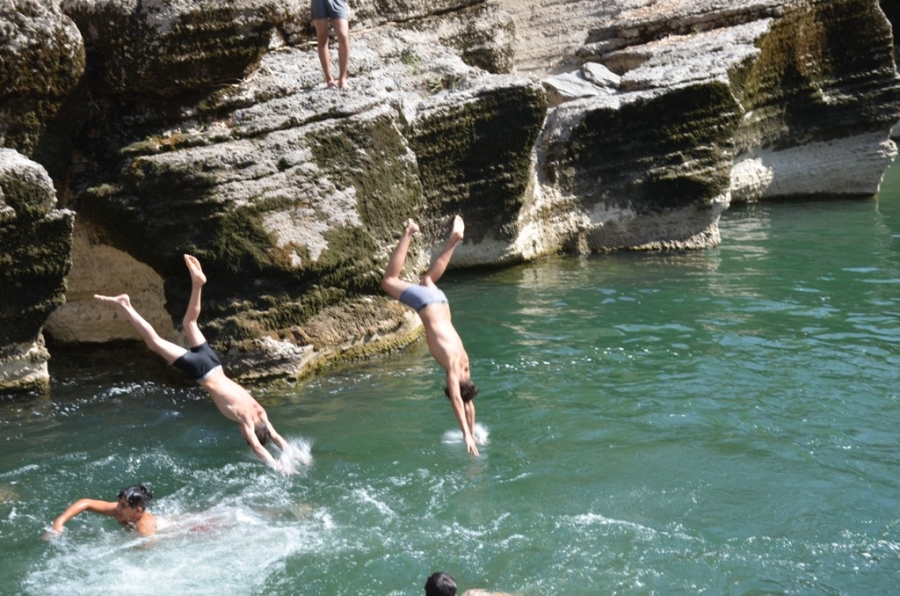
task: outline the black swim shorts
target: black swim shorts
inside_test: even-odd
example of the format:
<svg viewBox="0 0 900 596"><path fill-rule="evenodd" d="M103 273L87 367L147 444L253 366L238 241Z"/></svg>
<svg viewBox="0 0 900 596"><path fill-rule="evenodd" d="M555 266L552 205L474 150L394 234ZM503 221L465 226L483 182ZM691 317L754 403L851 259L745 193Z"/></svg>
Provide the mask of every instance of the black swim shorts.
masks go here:
<svg viewBox="0 0 900 596"><path fill-rule="evenodd" d="M209 345L208 343L203 343L202 345L190 348L190 350L173 362L173 366L184 372L196 381L201 381L209 375L215 369L221 367L221 363L218 356Z"/></svg>

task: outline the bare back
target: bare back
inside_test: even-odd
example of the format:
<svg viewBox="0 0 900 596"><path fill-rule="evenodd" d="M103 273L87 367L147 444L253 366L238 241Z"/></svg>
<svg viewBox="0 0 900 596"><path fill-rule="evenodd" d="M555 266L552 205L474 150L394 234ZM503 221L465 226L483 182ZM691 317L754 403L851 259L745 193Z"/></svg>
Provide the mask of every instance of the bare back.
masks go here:
<svg viewBox="0 0 900 596"><path fill-rule="evenodd" d="M200 383L209 393L221 413L227 418L237 423L254 422L262 418L263 408L252 396L249 392L240 385L227 377L220 367Z"/></svg>

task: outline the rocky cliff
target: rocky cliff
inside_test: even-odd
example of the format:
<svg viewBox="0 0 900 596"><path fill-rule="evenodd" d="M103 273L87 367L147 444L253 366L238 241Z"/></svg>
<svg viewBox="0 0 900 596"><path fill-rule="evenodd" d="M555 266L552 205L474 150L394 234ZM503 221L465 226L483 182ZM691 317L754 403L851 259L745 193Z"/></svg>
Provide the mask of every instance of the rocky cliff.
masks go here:
<svg viewBox="0 0 900 596"><path fill-rule="evenodd" d="M341 92L324 88L305 1L69 0L5 0L0 3L0 77L12 83L1 97L0 138L9 151L9 180L26 180L42 167L53 178L31 229L20 216L1 220L4 288L40 288L41 296L4 292L1 311L12 320L27 312L32 323L2 340L8 365L0 386L21 387L20 378L47 378L27 372L25 345L41 350L43 330L56 344L135 339L128 325L89 300L92 293L126 293L161 333L175 341L190 284L180 254L197 254L210 278L204 294L203 328L234 374L246 380L297 376L328 362L394 348L417 337L417 318L378 292L381 271L407 217L416 217L424 229L408 269L411 277L424 268L456 212L467 219L467 238L454 257L455 266L510 263L549 253L646 248L700 248L718 243L718 217L731 201L829 194L872 195L895 151L888 132L900 116L900 95L889 22L875 0L693 0L621 0L603 3L454 0L351 2L351 88ZM52 245L54 258L33 256Z"/></svg>
<svg viewBox="0 0 900 596"><path fill-rule="evenodd" d="M900 65L900 37L896 34L900 29L900 4L893 0L880 0L880 6L891 24L892 31L895 32L893 41L894 43L894 54L895 64ZM892 129L892 138L896 139L900 138L900 122Z"/></svg>

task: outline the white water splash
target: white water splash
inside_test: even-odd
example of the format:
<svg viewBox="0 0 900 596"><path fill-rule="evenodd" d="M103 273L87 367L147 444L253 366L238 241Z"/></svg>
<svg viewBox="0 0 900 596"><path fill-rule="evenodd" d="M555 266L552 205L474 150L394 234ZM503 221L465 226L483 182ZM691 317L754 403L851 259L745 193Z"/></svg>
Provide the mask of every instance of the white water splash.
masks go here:
<svg viewBox="0 0 900 596"><path fill-rule="evenodd" d="M293 472L298 472L298 466L307 467L311 466L313 462L313 458L311 453L312 443L309 439L301 437L295 438L286 438L287 447L280 455L278 459L279 464L286 470Z"/></svg>
<svg viewBox="0 0 900 596"><path fill-rule="evenodd" d="M441 441L446 444L454 444L463 442L463 435L461 429L453 429L445 432ZM475 438L478 445L488 445L489 431L488 427L476 422L475 427Z"/></svg>

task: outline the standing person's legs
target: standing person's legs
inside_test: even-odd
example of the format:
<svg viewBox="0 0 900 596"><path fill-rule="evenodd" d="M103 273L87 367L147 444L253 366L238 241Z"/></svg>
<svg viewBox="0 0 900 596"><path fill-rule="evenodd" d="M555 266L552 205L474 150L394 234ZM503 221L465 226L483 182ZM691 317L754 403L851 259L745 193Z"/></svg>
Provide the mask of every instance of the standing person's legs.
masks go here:
<svg viewBox="0 0 900 596"><path fill-rule="evenodd" d="M329 51L329 26L327 18L314 19L317 39L317 49L320 62L324 74L326 85L330 88L336 87L331 70L331 61Z"/></svg>
<svg viewBox="0 0 900 596"><path fill-rule="evenodd" d="M425 274L422 279L423 283L436 283L444 273L450 261L456 246L464 238L464 223L460 215L455 215L451 232L438 256L433 262Z"/></svg>
<svg viewBox="0 0 900 596"><path fill-rule="evenodd" d="M405 262L412 236L420 230L418 226L412 219L408 219L400 240L394 250L386 268L381 285L382 289L392 297L399 300L400 296L404 290L412 284L404 281L399 278Z"/></svg>
<svg viewBox="0 0 900 596"><path fill-rule="evenodd" d="M338 43L339 73L338 86L342 89L347 88L348 84L348 73L350 50L350 40L348 19L339 18L332 21Z"/></svg>
<svg viewBox="0 0 900 596"><path fill-rule="evenodd" d="M95 300L116 306L128 319L150 349L163 357L169 365L188 351L184 348L161 338L152 327L132 306L128 294L124 294L114 297L95 295Z"/></svg>

